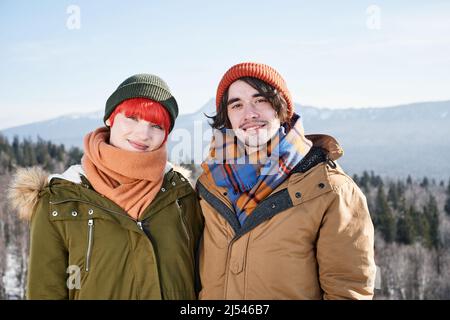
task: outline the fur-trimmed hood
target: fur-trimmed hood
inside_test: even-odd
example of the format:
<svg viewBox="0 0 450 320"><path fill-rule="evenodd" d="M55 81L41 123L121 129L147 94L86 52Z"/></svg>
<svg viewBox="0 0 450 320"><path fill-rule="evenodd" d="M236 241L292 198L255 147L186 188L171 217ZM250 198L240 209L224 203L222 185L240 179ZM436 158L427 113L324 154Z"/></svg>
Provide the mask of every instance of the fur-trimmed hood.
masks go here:
<svg viewBox="0 0 450 320"><path fill-rule="evenodd" d="M8 198L10 201L13 208L17 210L20 219L26 220L30 220L33 211L39 199L39 194L48 184L48 173L39 167L32 167L28 168L18 168L8 189Z"/></svg>
<svg viewBox="0 0 450 320"><path fill-rule="evenodd" d="M63 174L50 174L39 167L21 168L18 169L13 177L8 189L8 198L13 209L16 209L20 219L25 220L30 220L33 212L38 201L40 192L46 187L47 187L52 178L58 178L70 181L76 183L81 183L80 174L85 174L80 164L69 167ZM191 174L190 170L180 166L167 162L165 172L166 173L172 169L180 173L193 184L190 180Z"/></svg>

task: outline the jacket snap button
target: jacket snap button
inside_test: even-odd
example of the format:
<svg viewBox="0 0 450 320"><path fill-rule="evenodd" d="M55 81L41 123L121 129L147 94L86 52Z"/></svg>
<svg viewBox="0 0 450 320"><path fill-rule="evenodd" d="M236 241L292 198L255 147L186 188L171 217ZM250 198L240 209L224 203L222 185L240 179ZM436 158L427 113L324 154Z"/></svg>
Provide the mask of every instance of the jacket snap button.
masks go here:
<svg viewBox="0 0 450 320"><path fill-rule="evenodd" d="M165 188L161 188L161 191L164 192L167 190Z"/></svg>
<svg viewBox="0 0 450 320"><path fill-rule="evenodd" d="M301 198L301 196L302 196L300 192L296 192L295 195L296 198Z"/></svg>
<svg viewBox="0 0 450 320"><path fill-rule="evenodd" d="M180 178L182 179L180 180L184 182L185 180L185 178Z"/></svg>
<svg viewBox="0 0 450 320"><path fill-rule="evenodd" d="M175 186L177 184L174 182L172 182L172 185Z"/></svg>
<svg viewBox="0 0 450 320"><path fill-rule="evenodd" d="M272 205L272 209L273 209L277 206L276 205L274 202Z"/></svg>
<svg viewBox="0 0 450 320"><path fill-rule="evenodd" d="M323 183L319 183L318 187L319 185L319 188L323 189L325 186L325 184Z"/></svg>
<svg viewBox="0 0 450 320"><path fill-rule="evenodd" d="M77 216L78 213L76 211L72 211L72 216L75 216L73 217Z"/></svg>
<svg viewBox="0 0 450 320"><path fill-rule="evenodd" d="M88 214L91 215L93 214L93 209L89 209Z"/></svg>
<svg viewBox="0 0 450 320"><path fill-rule="evenodd" d="M52 214L52 216L56 217L58 214L58 212L57 211L53 211Z"/></svg>

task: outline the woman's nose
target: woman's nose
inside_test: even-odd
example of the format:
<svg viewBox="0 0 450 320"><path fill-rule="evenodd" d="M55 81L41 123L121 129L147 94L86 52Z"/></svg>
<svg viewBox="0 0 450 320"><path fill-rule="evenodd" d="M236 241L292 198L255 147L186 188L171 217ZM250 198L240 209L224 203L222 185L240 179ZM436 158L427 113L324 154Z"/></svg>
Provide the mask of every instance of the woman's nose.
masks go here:
<svg viewBox="0 0 450 320"><path fill-rule="evenodd" d="M135 130L136 133L139 138L144 140L149 138L150 136L150 127L146 121L139 121L139 122L136 127Z"/></svg>

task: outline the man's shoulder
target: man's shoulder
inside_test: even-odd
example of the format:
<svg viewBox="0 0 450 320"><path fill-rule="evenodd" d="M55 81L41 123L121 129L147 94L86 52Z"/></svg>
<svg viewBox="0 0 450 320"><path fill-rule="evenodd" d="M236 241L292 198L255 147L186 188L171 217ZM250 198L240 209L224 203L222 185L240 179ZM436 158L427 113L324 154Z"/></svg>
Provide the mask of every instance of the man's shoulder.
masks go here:
<svg viewBox="0 0 450 320"><path fill-rule="evenodd" d="M318 164L306 172L302 173L297 173L292 175L289 180L289 185L291 186L302 185L307 188L315 188L333 190L337 190L343 186L347 184L354 184L353 178L349 177L338 163L334 161L327 161Z"/></svg>

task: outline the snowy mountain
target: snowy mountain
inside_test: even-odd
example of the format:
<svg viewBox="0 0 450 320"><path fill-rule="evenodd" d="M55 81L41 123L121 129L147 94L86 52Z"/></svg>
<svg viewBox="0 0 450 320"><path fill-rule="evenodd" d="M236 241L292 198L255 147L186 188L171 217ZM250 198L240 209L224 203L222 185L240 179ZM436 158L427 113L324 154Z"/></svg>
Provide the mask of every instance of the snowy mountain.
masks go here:
<svg viewBox="0 0 450 320"><path fill-rule="evenodd" d="M327 109L296 105L296 110L302 117L306 133L322 133L334 136L341 144L345 152L344 157L338 162L350 173L359 173L365 170L372 170L378 174L392 177L411 175L417 177L426 175L438 179L448 179L450 173L450 136L450 100L441 102L427 102L382 108L346 109ZM11 140L13 136L34 138L39 137L69 146L74 145L81 147L84 134L102 125L103 110L94 113L71 115L3 130L2 133ZM203 153L207 151L211 135L205 114L212 115L215 109L213 98L195 113L179 115L174 129L169 139L169 154L174 161L191 159L194 154L196 162L200 161Z"/></svg>

